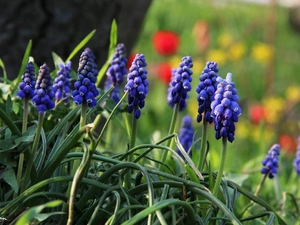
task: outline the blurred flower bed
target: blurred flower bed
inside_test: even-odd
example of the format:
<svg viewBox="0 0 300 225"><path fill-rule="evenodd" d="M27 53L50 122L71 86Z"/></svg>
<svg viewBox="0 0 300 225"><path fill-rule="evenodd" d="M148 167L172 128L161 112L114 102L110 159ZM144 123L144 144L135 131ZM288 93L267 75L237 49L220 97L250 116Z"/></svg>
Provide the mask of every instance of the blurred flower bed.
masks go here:
<svg viewBox="0 0 300 225"><path fill-rule="evenodd" d="M237 149L246 142L249 146L249 150L244 150L243 155L250 156L257 156L257 151L250 150L259 146L261 141L267 146L275 142L280 143L289 159L293 158L296 151L297 137L299 136L298 115L300 88L300 77L296 76L300 66L297 61L300 57L300 47L297 43L300 37L293 32L287 21L287 9L270 5L260 5L241 3L214 4L203 1L177 1L164 0L160 1L154 1L148 13L141 36L134 49L134 53L142 52L148 55L149 77L155 85L149 88L155 88L159 93L150 97L149 109L148 113L153 117L154 123L164 123L165 117L155 117L150 110L158 97L165 95L171 76L171 70L181 61L181 56L188 52L193 57L194 67L193 90L198 82L198 77L207 61L213 61L218 62L221 76L225 76L227 70L235 74L235 80L240 89L239 93L243 108L243 114L238 125L237 134L239 141L232 146ZM197 107L196 103L191 101L185 113L196 119ZM163 103L157 110L166 112L166 118L171 115ZM192 90L190 98L196 96L196 92ZM236 150L232 150L233 154L236 154ZM236 170L236 165L231 167ZM169 8L166 14L165 8Z"/></svg>

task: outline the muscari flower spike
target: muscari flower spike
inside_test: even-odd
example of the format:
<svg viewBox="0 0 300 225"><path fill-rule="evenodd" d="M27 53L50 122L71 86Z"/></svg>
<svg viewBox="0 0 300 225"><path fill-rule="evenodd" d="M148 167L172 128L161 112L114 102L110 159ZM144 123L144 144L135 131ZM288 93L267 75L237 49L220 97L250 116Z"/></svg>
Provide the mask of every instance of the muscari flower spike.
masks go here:
<svg viewBox="0 0 300 225"><path fill-rule="evenodd" d="M182 126L180 130L179 136L179 140L185 151L188 152L191 147L193 143L194 137L194 130L192 126L192 118L189 116L184 116L182 120ZM180 150L178 148L177 152L181 157L182 155L182 154ZM190 157L192 154L191 150L189 153Z"/></svg>
<svg viewBox="0 0 300 225"><path fill-rule="evenodd" d="M95 61L95 57L92 52L89 48L86 48L82 53L79 60L79 66L77 72L77 80L74 84L75 89L72 93L72 96L76 105L80 105L84 102L86 102L89 107L94 107L96 106L96 102L95 98L99 95L99 92L95 84L96 83L98 71L97 72Z"/></svg>
<svg viewBox="0 0 300 225"><path fill-rule="evenodd" d="M28 62L25 68L25 70L21 78L22 80L19 84L19 90L16 95L17 98L20 99L26 98L31 100L34 95L34 92L36 83L35 76L35 70L33 62Z"/></svg>
<svg viewBox="0 0 300 225"><path fill-rule="evenodd" d="M297 149L296 156L293 163L295 170L298 175L300 175L300 136L298 139L298 144Z"/></svg>
<svg viewBox="0 0 300 225"><path fill-rule="evenodd" d="M214 99L214 95L217 88L218 82L217 84L218 70L218 64L215 62L209 62L211 61L207 62L205 67L199 79L200 81L196 89L196 91L198 94L198 112L197 121L198 123L202 121L202 117L204 116L204 120L210 123L214 122L213 121L213 117L211 115L211 103Z"/></svg>
<svg viewBox="0 0 300 225"><path fill-rule="evenodd" d="M214 120L214 126L216 133L216 139L220 139L222 137L227 137L228 141L233 142L234 138L235 130L235 122L238 122L238 116L241 116L242 111L238 103L238 97L234 82L232 82L232 74L228 73L225 80L220 77L217 78L217 82L219 82L217 89L214 96L214 101L212 101L211 106L212 111L211 115L213 116Z"/></svg>
<svg viewBox="0 0 300 225"><path fill-rule="evenodd" d="M54 93L52 89L52 79L49 70L48 65L44 64L40 67L38 76L35 87L34 96L32 99L32 103L37 109L39 114L42 114L47 110L53 109L55 105L53 100L52 100L54 97Z"/></svg>
<svg viewBox="0 0 300 225"><path fill-rule="evenodd" d="M58 65L60 66L60 68L57 72L57 76L54 80L53 90L55 94L56 101L62 100L63 98L66 104L68 101L68 97L70 96L71 88L71 84L70 80L71 76L71 61L69 61L65 64L67 65L62 64Z"/></svg>
<svg viewBox="0 0 300 225"><path fill-rule="evenodd" d="M264 174L268 174L268 177L272 179L277 173L277 169L279 165L278 162L279 161L278 158L280 154L280 145L278 144L274 144L270 149L268 152L268 154L264 160L262 161L262 165L265 166L261 169L261 173Z"/></svg>
<svg viewBox="0 0 300 225"><path fill-rule="evenodd" d="M170 83L168 90L168 103L171 107L175 107L173 106L178 103L179 105L179 111L181 111L186 108L186 100L188 96L187 92L191 91L192 87L191 84L192 78L191 76L193 73L191 69L189 69L193 67L192 59L190 56L186 56L182 58L182 62L179 64L179 68L177 69L175 73L173 73L171 82Z"/></svg>
<svg viewBox="0 0 300 225"><path fill-rule="evenodd" d="M111 92L109 96L116 104L120 101L120 90L118 86L115 86ZM110 79L107 79L105 82L104 86L104 90L108 91L107 90L112 86L112 83Z"/></svg>
<svg viewBox="0 0 300 225"><path fill-rule="evenodd" d="M117 84L121 84L123 81L124 77L127 73L127 67L126 69L127 61L127 56L126 49L124 44L120 43L121 44L118 44L115 50L114 55L109 68L108 69L106 73L107 77L111 82L115 87L116 85Z"/></svg>
<svg viewBox="0 0 300 225"><path fill-rule="evenodd" d="M127 77L127 83L124 88L124 91L128 91L128 111L129 113L134 112L134 116L137 120L140 116L140 109L144 108L145 102L145 97L147 96L148 92L148 88L147 71L144 67L148 66L147 65L145 58L143 54L136 54L136 56L132 63L131 67L130 67L128 76Z"/></svg>

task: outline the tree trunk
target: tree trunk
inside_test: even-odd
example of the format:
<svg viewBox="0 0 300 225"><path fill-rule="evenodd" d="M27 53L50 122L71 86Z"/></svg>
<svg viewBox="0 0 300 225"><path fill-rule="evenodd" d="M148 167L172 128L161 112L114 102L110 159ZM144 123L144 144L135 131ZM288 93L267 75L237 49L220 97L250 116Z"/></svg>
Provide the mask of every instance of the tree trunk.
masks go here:
<svg viewBox="0 0 300 225"><path fill-rule="evenodd" d="M118 43L124 43L129 53L137 39L142 26L144 17L152 0L46 0L20 0L6 1L2 0L0 3L0 57L3 61L6 67L8 76L11 80L16 77L21 64L22 58L29 40L33 42L31 54L34 58L38 66L45 62L49 67L53 69L52 54L53 51L65 60L78 43L89 33L96 28L95 35L86 46L91 48L95 55L98 66L100 69L107 57L109 44L110 28L113 19L116 19L118 26ZM72 68L76 70L78 65L79 53L74 59ZM0 76L3 76L2 70L0 68Z"/></svg>

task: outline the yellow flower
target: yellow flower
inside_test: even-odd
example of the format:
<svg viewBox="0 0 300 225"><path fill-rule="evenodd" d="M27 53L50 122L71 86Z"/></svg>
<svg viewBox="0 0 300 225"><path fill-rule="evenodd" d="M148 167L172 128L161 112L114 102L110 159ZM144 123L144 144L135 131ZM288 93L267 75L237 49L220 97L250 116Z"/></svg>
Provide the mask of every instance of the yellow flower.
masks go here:
<svg viewBox="0 0 300 225"><path fill-rule="evenodd" d="M202 71L205 66L205 63L199 58L195 58L193 61L193 67L192 69L194 74L201 74Z"/></svg>
<svg viewBox="0 0 300 225"><path fill-rule="evenodd" d="M251 54L252 57L259 62L264 63L268 63L272 58L274 54L274 48L271 46L264 43L257 43L257 44L253 46Z"/></svg>
<svg viewBox="0 0 300 225"><path fill-rule="evenodd" d="M169 62L172 68L178 68L180 63L182 60L182 58L178 56L173 56L170 60Z"/></svg>
<svg viewBox="0 0 300 225"><path fill-rule="evenodd" d="M226 34L221 34L218 39L218 43L220 47L225 48L232 44L234 40L233 41L233 37L228 33L224 33Z"/></svg>
<svg viewBox="0 0 300 225"><path fill-rule="evenodd" d="M221 65L225 64L227 59L226 54L224 51L216 49L214 49L209 51L208 50L207 59L209 61L214 61L218 63L220 65Z"/></svg>
<svg viewBox="0 0 300 225"><path fill-rule="evenodd" d="M290 86L286 91L285 96L286 94L286 99L289 101L296 102L300 100L300 87L294 86Z"/></svg>
<svg viewBox="0 0 300 225"><path fill-rule="evenodd" d="M283 110L284 104L284 103L283 99L274 97L272 97L264 99L263 103L265 107L266 113L266 121L269 123L273 124L277 122L279 117L280 117Z"/></svg>
<svg viewBox="0 0 300 225"><path fill-rule="evenodd" d="M246 51L246 48L244 44L240 42L234 44L229 48L230 58L233 61L241 59L244 55Z"/></svg>

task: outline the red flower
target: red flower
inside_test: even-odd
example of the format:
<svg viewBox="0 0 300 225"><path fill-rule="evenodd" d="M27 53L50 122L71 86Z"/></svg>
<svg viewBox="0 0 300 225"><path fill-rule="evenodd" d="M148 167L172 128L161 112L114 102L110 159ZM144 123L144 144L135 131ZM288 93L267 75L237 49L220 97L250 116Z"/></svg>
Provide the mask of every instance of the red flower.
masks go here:
<svg viewBox="0 0 300 225"><path fill-rule="evenodd" d="M136 54L135 52L134 52L130 54L128 58L127 65L127 69L129 69L131 67L132 63L135 58Z"/></svg>
<svg viewBox="0 0 300 225"><path fill-rule="evenodd" d="M158 31L153 35L152 39L152 43L154 47L154 48L157 52L158 53L163 56L168 56L172 55L176 53L179 46L180 40L179 36L177 33L170 31Z"/></svg>
<svg viewBox="0 0 300 225"><path fill-rule="evenodd" d="M294 154L294 153L297 149L297 140L293 137L285 133L284 133L279 136L279 140L278 141L282 149L284 149L287 153L291 153Z"/></svg>
<svg viewBox="0 0 300 225"><path fill-rule="evenodd" d="M261 120L265 120L266 116L264 107L261 105L251 105L249 108L249 113L250 121L254 123L255 124L259 124Z"/></svg>
<svg viewBox="0 0 300 225"><path fill-rule="evenodd" d="M157 73L158 77L160 80L168 85L170 83L172 76L172 69L171 65L167 62L163 62L165 63L160 63L157 67Z"/></svg>

